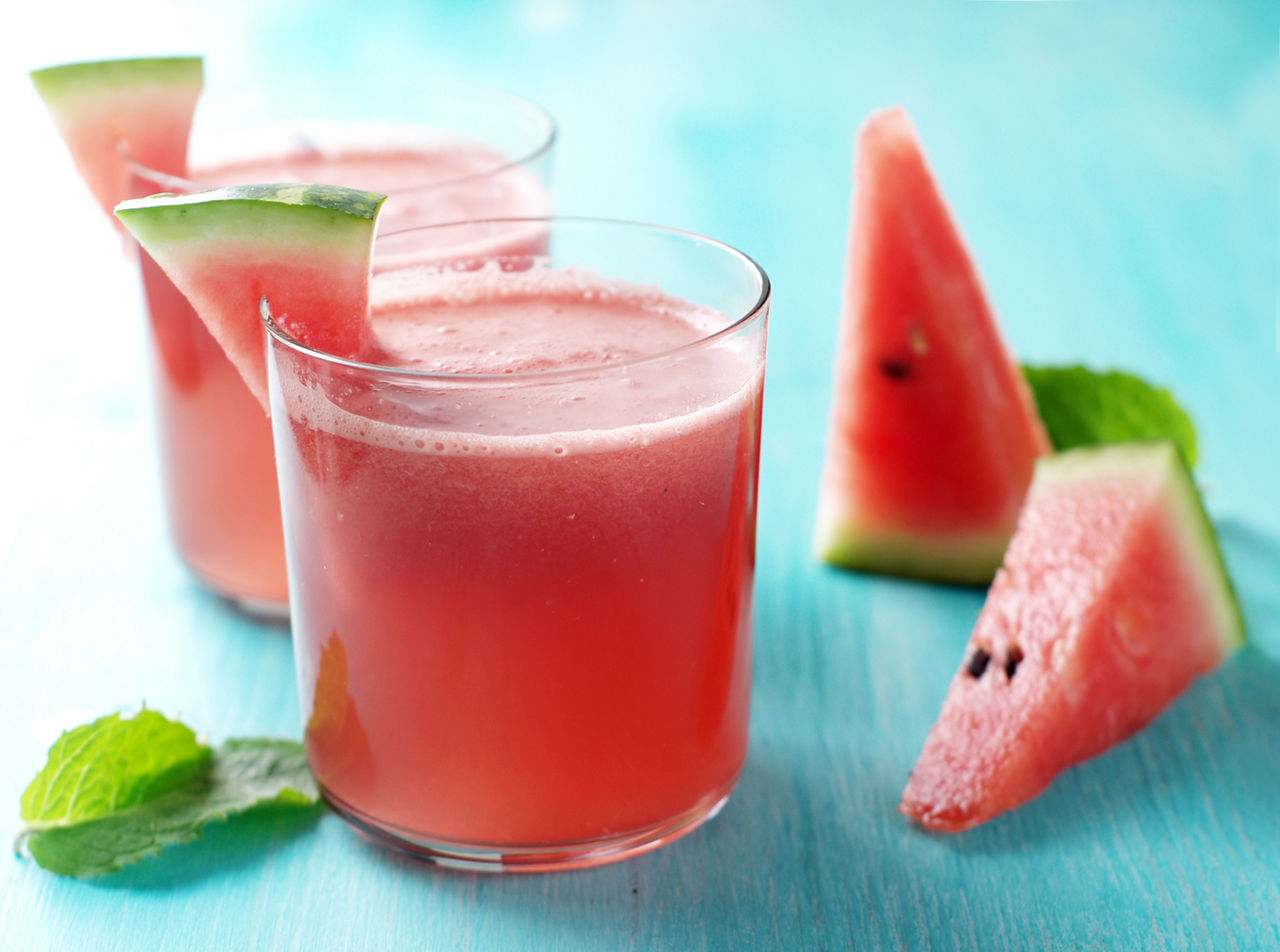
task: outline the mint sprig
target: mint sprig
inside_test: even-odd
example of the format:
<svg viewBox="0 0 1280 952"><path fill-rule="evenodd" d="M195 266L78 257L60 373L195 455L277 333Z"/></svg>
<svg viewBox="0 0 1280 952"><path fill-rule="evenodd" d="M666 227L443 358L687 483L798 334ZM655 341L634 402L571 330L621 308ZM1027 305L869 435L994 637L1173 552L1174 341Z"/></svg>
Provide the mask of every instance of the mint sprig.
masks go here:
<svg viewBox="0 0 1280 952"><path fill-rule="evenodd" d="M1137 441L1169 440L1177 446L1189 466L1194 466L1197 458L1197 441L1195 427L1190 417L1168 390L1151 384L1132 374L1119 371L1095 371L1083 366L1024 366L1023 370L1054 449L1060 451L1078 447Z"/></svg>
<svg viewBox="0 0 1280 952"><path fill-rule="evenodd" d="M65 733L50 749L48 761L23 794L20 812L25 825L17 841L41 866L60 874L83 877L111 872L157 853L166 846L197 839L205 825L266 804L312 808L319 799L300 743L276 739L231 739L215 750L198 741L189 727L145 709L130 719L111 714Z"/></svg>

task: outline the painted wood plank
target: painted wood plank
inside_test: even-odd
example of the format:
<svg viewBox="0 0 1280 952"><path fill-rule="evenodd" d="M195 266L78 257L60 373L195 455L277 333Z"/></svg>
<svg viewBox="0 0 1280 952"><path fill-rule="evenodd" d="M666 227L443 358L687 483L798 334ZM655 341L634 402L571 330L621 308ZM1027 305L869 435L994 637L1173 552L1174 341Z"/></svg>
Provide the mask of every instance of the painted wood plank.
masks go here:
<svg viewBox="0 0 1280 952"><path fill-rule="evenodd" d="M497 82L539 98L562 122L557 181L563 211L660 220L733 241L765 264L775 283L762 476L752 754L737 794L716 821L669 848L611 868L553 876L490 878L438 872L364 844L330 816L298 831L277 818L224 827L129 872L89 884L58 879L6 853L0 859L0 949L417 949L1260 949L1280 947L1280 838L1274 835L1280 779L1280 494L1280 365L1275 352L1280 9L1271 4L1080 3L836 4L797 2L587 4L578 0L367 4L356 23L335 0L318 0L301 21L294 6L129 3L72 5L32 9L30 28L0 37L3 62L26 66L137 49L205 49L215 78L388 68ZM1026 357L1122 365L1173 385L1198 420L1203 440L1202 481L1245 607L1254 643L1132 741L1062 776L1042 798L965 836L942 837L914 830L893 809L982 602L979 592L840 573L814 564L809 549L841 286L853 130L867 111L897 101L909 107L978 260L1011 342ZM16 828L18 796L59 728L114 707L146 703L187 718L213 736L300 732L288 636L233 615L193 586L169 553L158 511L137 295L110 231L88 205L21 76L10 70L0 89L14 143L3 156L22 244L11 249L9 343L0 394L11 430L0 526L0 811Z"/></svg>

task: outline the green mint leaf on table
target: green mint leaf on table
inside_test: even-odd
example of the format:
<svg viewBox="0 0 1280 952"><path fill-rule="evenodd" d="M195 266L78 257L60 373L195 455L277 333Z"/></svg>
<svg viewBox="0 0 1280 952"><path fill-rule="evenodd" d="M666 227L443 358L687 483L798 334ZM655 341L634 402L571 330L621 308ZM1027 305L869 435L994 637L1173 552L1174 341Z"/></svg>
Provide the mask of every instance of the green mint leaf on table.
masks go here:
<svg viewBox="0 0 1280 952"><path fill-rule="evenodd" d="M48 761L22 796L21 815L26 824L17 840L41 866L60 874L83 877L111 872L159 852L165 846L197 839L204 825L269 803L312 808L319 798L300 743L275 739L230 740L215 750L199 742L190 728L145 709L131 718L109 715L65 733L50 749Z"/></svg>
<svg viewBox="0 0 1280 952"><path fill-rule="evenodd" d="M1025 366L1023 370L1054 448L1059 451L1081 446L1148 440L1169 440L1179 448L1189 466L1194 466L1197 458L1197 442L1195 428L1189 416L1168 390L1153 385L1134 375L1118 371L1098 372L1082 366Z"/></svg>

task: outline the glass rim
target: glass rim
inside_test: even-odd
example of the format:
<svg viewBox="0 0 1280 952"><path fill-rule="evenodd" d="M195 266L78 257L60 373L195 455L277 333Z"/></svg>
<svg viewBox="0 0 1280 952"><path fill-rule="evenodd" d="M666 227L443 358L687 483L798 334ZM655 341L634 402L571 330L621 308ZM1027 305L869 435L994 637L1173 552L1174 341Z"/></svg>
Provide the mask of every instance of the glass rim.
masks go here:
<svg viewBox="0 0 1280 952"><path fill-rule="evenodd" d="M540 130L536 144L525 152L491 168L463 175L397 190L395 195L410 195L437 189L449 188L474 180L488 178L533 165L549 154L559 137L559 128L552 114L545 108L533 100L497 87L456 83L455 87L506 101L534 120ZM167 191L184 192L206 191L221 186L180 175L164 172L149 166L130 156L125 141L121 140L116 144L124 161L133 174L141 174ZM282 121L245 126L245 131L253 129L290 129L291 121ZM403 128L426 129L435 128L423 122L396 121L383 124ZM305 127L305 120L292 125Z"/></svg>
<svg viewBox="0 0 1280 952"><path fill-rule="evenodd" d="M334 366L365 373L450 384L508 384L524 381L533 383L617 371L651 363L703 348L753 323L767 311L771 297L771 282L765 269L750 256L729 244L688 230L633 220L579 216L547 216L499 218L446 222L398 230L378 237L391 237L430 230L489 225L542 225L553 227L558 224L599 226L640 230L669 235L712 247L736 260L758 279L760 288L755 301L738 316L726 315L729 319L725 326L676 347L611 362L572 367L504 372L450 372L370 363L330 353L300 341L274 320L265 294L259 301L259 315L270 339L300 354Z"/></svg>

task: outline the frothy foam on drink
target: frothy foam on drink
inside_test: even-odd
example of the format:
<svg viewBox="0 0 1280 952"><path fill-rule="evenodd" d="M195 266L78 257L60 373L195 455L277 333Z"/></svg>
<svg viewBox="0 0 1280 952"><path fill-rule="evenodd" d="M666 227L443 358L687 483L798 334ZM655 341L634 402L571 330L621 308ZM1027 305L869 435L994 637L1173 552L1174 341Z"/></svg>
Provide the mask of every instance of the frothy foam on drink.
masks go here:
<svg viewBox="0 0 1280 952"><path fill-rule="evenodd" d="M395 382L386 386L323 387L304 376L282 375L287 410L296 422L376 445L413 452L482 455L565 455L640 447L690 432L741 410L757 394L760 374L751 345L745 339L702 340L730 323L724 314L676 298L656 287L606 280L581 270L558 271L538 267L512 272L490 269L437 275L428 280L407 271L375 276L370 307L378 362L387 365ZM468 374L492 375L479 380Z"/></svg>
<svg viewBox="0 0 1280 952"><path fill-rule="evenodd" d="M566 370L613 364L664 353L707 337L728 322L722 314L669 295L657 287L604 280L580 269L554 270L541 266L506 272L490 264L477 270L434 273L415 268L378 275L371 290L372 323L378 363L434 373L503 374Z"/></svg>

